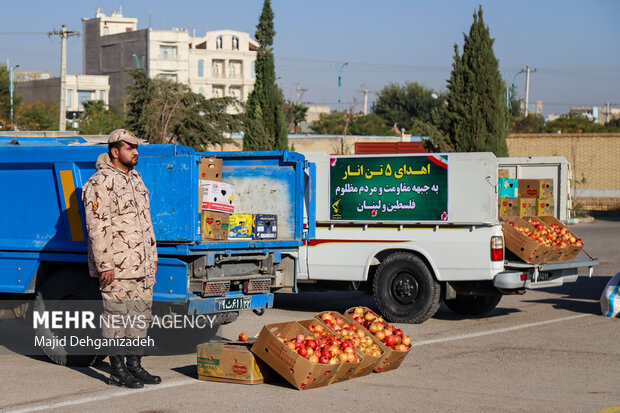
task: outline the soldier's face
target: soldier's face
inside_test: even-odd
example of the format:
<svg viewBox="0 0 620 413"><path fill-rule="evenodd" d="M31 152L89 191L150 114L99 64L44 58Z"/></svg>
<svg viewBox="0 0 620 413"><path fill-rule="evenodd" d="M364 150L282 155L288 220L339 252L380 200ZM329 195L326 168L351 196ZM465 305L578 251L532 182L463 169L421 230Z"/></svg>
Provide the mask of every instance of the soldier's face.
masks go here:
<svg viewBox="0 0 620 413"><path fill-rule="evenodd" d="M121 164L128 168L132 168L136 166L138 162L138 145L128 143L123 141L118 149L118 159Z"/></svg>

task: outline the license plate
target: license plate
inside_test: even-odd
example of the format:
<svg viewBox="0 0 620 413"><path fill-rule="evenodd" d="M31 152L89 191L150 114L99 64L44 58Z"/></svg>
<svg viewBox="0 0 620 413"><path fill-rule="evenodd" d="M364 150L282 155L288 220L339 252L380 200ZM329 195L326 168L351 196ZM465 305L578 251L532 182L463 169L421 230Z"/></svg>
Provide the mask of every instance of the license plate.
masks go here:
<svg viewBox="0 0 620 413"><path fill-rule="evenodd" d="M220 298L216 299L216 311L220 312L231 311L246 310L251 308L251 297L229 297L227 298Z"/></svg>

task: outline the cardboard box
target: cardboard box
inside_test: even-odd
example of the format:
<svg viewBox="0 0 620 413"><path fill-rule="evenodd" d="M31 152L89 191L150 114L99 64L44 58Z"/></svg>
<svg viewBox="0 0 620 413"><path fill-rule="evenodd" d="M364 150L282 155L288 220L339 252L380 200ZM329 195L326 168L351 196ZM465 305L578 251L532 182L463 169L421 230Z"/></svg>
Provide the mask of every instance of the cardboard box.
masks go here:
<svg viewBox="0 0 620 413"><path fill-rule="evenodd" d="M361 361L363 360L363 356L356 350L356 354L359 360L357 363L345 362L340 362L336 373L333 377L331 383L335 383L341 381L347 380L353 378L355 373L357 372L361 365ZM325 331L335 336L336 337L341 338L336 332L328 327L318 319L314 318L313 319L303 320L297 322L306 328L312 325L322 325L325 329Z"/></svg>
<svg viewBox="0 0 620 413"><path fill-rule="evenodd" d="M359 367L352 373L351 378L363 376L371 374L377 364L382 359L383 351L381 348L382 355L378 357L372 356L363 352L358 349L358 357L362 357ZM333 313L335 317L343 317L348 325L355 325L359 330L359 325L350 319L351 318L334 311L326 311ZM381 342L366 330L362 330L372 339L374 343L380 346ZM317 321L325 326L328 330L329 326L322 322L320 317L324 312L316 314ZM337 331L329 329L335 331L336 336L342 337Z"/></svg>
<svg viewBox="0 0 620 413"><path fill-rule="evenodd" d="M569 261L575 259L583 247L569 244L565 249L564 253L560 259L562 261ZM544 216L538 218L551 228L551 225L556 225L561 229L566 228L567 233L579 240L579 237L577 236L565 226L558 220L554 217L550 216Z"/></svg>
<svg viewBox="0 0 620 413"><path fill-rule="evenodd" d="M399 367L413 346L410 347L408 351L397 351L392 349L379 340L362 325L355 320L351 314L355 308L350 308L345 311L345 316L350 322L354 323L371 335L374 340L384 352L383 356L380 359L375 366L374 371L378 373L393 370ZM366 307L361 307L366 311L374 311Z"/></svg>
<svg viewBox="0 0 620 413"><path fill-rule="evenodd" d="M500 197L498 200L498 215L500 219L503 217L508 217L519 216L519 206L517 198L504 198Z"/></svg>
<svg viewBox="0 0 620 413"><path fill-rule="evenodd" d="M519 197L538 198L554 198L554 192L553 179L518 179L518 191Z"/></svg>
<svg viewBox="0 0 620 413"><path fill-rule="evenodd" d="M505 248L524 261L528 263L532 263L536 264L544 262L551 251L551 248L540 244L515 228L511 223L513 223L515 226L533 228L530 224L523 219L518 217L514 217L504 222L503 228L505 243Z"/></svg>
<svg viewBox="0 0 620 413"><path fill-rule="evenodd" d="M333 379L338 369L339 365L319 364L311 362L286 346L279 338L286 339L295 338L298 334L311 335L309 331L297 322L285 322L265 325L262 330L252 348L252 352L296 388L300 390L309 389L328 385Z"/></svg>
<svg viewBox="0 0 620 413"><path fill-rule="evenodd" d="M251 214L231 214L229 217L229 226L228 239L252 239L253 215Z"/></svg>
<svg viewBox="0 0 620 413"><path fill-rule="evenodd" d="M537 199L537 211L536 216L555 216L555 207L553 198L547 198L543 199Z"/></svg>
<svg viewBox="0 0 620 413"><path fill-rule="evenodd" d="M198 378L202 380L250 384L261 384L274 378L274 371L261 360L257 359L250 350L251 343L212 341L201 344L197 346L197 362Z"/></svg>
<svg viewBox="0 0 620 413"><path fill-rule="evenodd" d="M199 164L199 180L207 180L221 182L222 180L222 160L214 157L202 157L201 161Z"/></svg>
<svg viewBox="0 0 620 413"><path fill-rule="evenodd" d="M561 260L565 252L566 248L562 248L557 246L549 246L550 250L545 258L544 262L552 262ZM546 231L550 232L554 230L542 220L541 217L533 216L535 217L523 217L524 220L529 224L532 229L536 226L533 224L542 225ZM540 231L537 227L536 229Z"/></svg>
<svg viewBox="0 0 620 413"><path fill-rule="evenodd" d="M234 186L230 184L208 180L200 180L200 186L202 195L200 198L202 202L201 207L202 210L208 210L218 212L223 212L231 214L234 213Z"/></svg>
<svg viewBox="0 0 620 413"><path fill-rule="evenodd" d="M252 239L277 239L277 215L267 214L255 214L252 229Z"/></svg>
<svg viewBox="0 0 620 413"><path fill-rule="evenodd" d="M518 206L519 216L523 217L524 216L535 216L537 208L537 198L530 198L518 197Z"/></svg>
<svg viewBox="0 0 620 413"><path fill-rule="evenodd" d="M518 179L498 178L498 196L506 198L518 198Z"/></svg>
<svg viewBox="0 0 620 413"><path fill-rule="evenodd" d="M202 211L201 216L201 236L202 240L224 240L228 239L229 225L229 215L221 212L206 211Z"/></svg>
<svg viewBox="0 0 620 413"><path fill-rule="evenodd" d="M498 178L509 178L509 170L507 169L499 169L498 172Z"/></svg>

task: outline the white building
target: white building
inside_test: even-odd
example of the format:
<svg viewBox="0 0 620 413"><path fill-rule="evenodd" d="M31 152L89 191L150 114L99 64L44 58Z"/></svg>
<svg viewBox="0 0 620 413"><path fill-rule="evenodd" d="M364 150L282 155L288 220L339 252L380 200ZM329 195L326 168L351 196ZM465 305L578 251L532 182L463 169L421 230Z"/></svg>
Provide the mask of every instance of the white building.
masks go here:
<svg viewBox="0 0 620 413"><path fill-rule="evenodd" d="M192 91L202 94L207 98L229 96L237 97L242 101L246 100L254 85L254 65L258 43L246 33L232 30L209 31L203 36L191 37L186 29L161 30L145 29L137 30L138 19L123 17L121 13L113 12L111 16L106 16L102 9L98 9L94 19L83 18L83 69L85 74L101 74L110 76L110 104L114 106L121 105L126 94L124 89L133 82L127 75L127 71L137 68L144 71L152 78L159 77L166 78L189 85Z"/></svg>

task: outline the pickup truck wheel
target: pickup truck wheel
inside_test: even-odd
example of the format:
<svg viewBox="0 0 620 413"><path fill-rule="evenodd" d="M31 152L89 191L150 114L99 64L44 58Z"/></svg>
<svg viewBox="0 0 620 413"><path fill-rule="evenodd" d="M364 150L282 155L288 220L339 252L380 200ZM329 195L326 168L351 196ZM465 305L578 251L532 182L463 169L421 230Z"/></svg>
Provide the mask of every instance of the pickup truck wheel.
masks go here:
<svg viewBox="0 0 620 413"><path fill-rule="evenodd" d="M414 254L406 252L396 252L384 259L378 267L374 278L373 293L378 307L384 317L390 322L421 323L432 317L440 306L440 294L441 288L423 261Z"/></svg>
<svg viewBox="0 0 620 413"><path fill-rule="evenodd" d="M456 314L477 316L475 315L483 315L493 310L499 303L502 297L501 295L493 296L485 295L487 296L469 295L458 294L455 299L445 301L446 306Z"/></svg>
<svg viewBox="0 0 620 413"><path fill-rule="evenodd" d="M49 276L40 287L36 295L33 306L33 311L43 314L44 311L76 311L88 309L95 312L94 326L98 327L99 314L103 311L98 281L90 276L87 270L76 268L57 270ZM60 365L82 367L94 365L104 359L106 355L72 354L62 345L43 345L39 347L49 359ZM49 338L67 336L89 336L94 339L100 337L101 330L96 331L73 329L52 329L51 326L38 325L34 330L37 337ZM75 303L80 300L89 300L83 305Z"/></svg>

